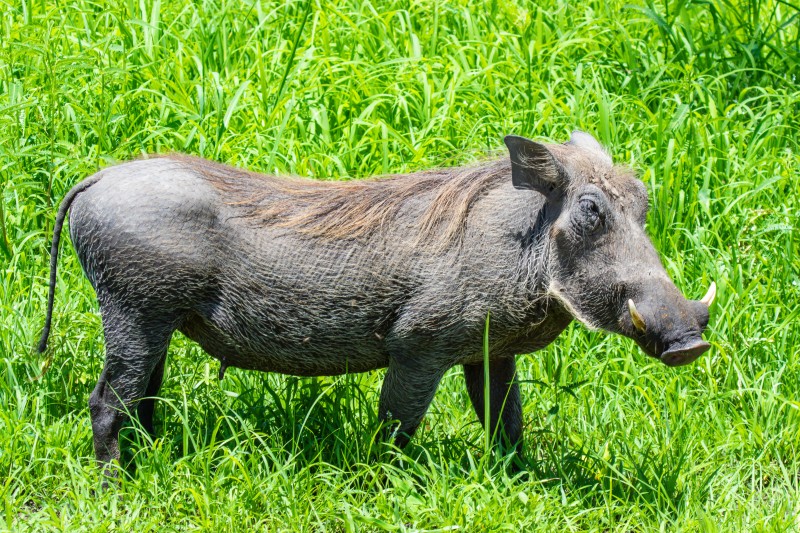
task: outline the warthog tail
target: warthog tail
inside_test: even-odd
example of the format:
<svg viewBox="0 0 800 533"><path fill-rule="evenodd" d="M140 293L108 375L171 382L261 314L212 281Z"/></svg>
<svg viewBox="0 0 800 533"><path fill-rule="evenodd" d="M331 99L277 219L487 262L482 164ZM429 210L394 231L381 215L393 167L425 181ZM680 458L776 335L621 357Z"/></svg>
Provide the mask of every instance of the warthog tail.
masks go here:
<svg viewBox="0 0 800 533"><path fill-rule="evenodd" d="M102 173L97 173L74 186L64 197L61 203L57 214L53 232L53 236L50 255L50 272L49 289L46 318L45 323L38 346L38 352L43 353L46 349L52 321L52 315L54 303L54 297L57 275L57 262L61 231L68 211L76 196L97 182L102 177Z"/></svg>

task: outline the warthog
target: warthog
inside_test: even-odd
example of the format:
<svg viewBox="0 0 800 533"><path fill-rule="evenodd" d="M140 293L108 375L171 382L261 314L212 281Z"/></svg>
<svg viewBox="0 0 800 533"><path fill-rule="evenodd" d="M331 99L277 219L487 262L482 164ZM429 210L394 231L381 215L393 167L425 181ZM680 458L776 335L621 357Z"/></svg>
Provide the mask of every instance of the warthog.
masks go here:
<svg viewBox="0 0 800 533"><path fill-rule="evenodd" d="M510 157L459 168L440 169L368 180L330 182L266 176L183 155L167 155L106 168L73 187L61 203L54 229L47 319L38 349L45 349L51 322L60 231L69 209L71 240L99 301L106 344L106 363L89 400L96 457L102 466L119 457L118 434L125 412L136 407L142 425L151 431L155 396L159 393L170 336L178 329L221 362L220 377L227 366L303 376L335 375L388 368L380 395L379 416L390 423L396 444L402 447L417 429L446 370L462 364L468 393L479 418L484 410L483 332L487 313L491 312L489 383L490 426L512 447L521 444L522 417L519 387L515 380L515 355L537 351L554 341L573 319L633 338L648 354L671 366L690 363L710 347L702 338L716 286L701 301L686 300L667 275L643 228L648 204L646 187L628 169L618 167L590 134L575 132L566 144L546 145L513 135L505 138Z"/></svg>

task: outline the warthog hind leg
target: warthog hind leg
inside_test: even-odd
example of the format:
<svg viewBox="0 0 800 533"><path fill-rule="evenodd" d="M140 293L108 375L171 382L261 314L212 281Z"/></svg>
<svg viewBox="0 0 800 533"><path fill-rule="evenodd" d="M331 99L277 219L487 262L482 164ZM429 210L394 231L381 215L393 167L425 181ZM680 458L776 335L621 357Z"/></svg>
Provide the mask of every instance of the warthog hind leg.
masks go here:
<svg viewBox="0 0 800 533"><path fill-rule="evenodd" d="M101 305L106 347L105 365L99 380L89 399L96 459L106 476L114 477L116 473L111 464L120 457L118 438L120 429L128 414L139 407L143 426L148 430L152 431L152 416L154 403L152 399L142 405L139 399L157 394L163 375L165 355L174 327L174 320L143 317L141 312L123 310L113 305Z"/></svg>
<svg viewBox="0 0 800 533"><path fill-rule="evenodd" d="M151 436L155 436L155 430L153 420L156 399L154 397L158 395L163 379L166 356L166 349L164 355L153 370L145 392L145 397L139 401L137 410L138 412L138 419L142 426Z"/></svg>

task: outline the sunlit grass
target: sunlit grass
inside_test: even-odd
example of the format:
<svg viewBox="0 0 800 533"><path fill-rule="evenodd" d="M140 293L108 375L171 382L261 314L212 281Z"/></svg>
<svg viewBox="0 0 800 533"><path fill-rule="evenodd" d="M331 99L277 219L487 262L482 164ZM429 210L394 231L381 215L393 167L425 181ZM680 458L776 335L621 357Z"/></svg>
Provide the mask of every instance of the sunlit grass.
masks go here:
<svg viewBox="0 0 800 533"><path fill-rule="evenodd" d="M466 531L606 530L783 531L800 529L800 259L797 252L800 229L798 5L782 1L651 3L548 1L544 3L326 0L197 2L0 0L0 474L2 527L11 530L425 530L449 527ZM474 417L458 368L447 374L421 430L404 453L374 443L381 372L336 378L303 379L230 370L219 383L216 362L179 334L172 342L153 441L133 422L123 430L123 471L119 488L103 493L93 459L87 399L103 364L102 330L93 293L69 244L62 246L51 348L45 357L32 352L43 322L49 242L56 204L73 184L103 166L151 152L183 151L262 171L338 180L464 163L496 153L508 132L562 142L576 127L594 133L620 162L635 168L651 191L648 230L671 276L689 297L699 298L712 279L720 286L707 337L714 347L695 364L674 370L649 359L628 340L572 325L550 348L519 357L526 428L525 470L515 474L509 457L486 457L482 424Z"/></svg>

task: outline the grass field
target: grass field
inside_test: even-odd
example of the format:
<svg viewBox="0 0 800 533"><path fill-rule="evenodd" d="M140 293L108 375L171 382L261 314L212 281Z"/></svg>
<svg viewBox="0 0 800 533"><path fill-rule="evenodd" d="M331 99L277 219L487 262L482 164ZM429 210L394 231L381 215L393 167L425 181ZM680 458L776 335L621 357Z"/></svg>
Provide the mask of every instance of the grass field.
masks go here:
<svg viewBox="0 0 800 533"><path fill-rule="evenodd" d="M546 0L531 4L500 1L238 0L60 0L0 0L0 528L17 531L285 531L783 531L800 530L800 91L800 5L794 0L623 2ZM513 474L506 458L487 453L457 368L447 374L420 431L405 452L378 455L373 444L382 372L336 378L302 379L230 369L219 383L216 362L179 334L173 339L156 419L159 438L152 440L133 422L123 430L123 476L117 489L99 493L87 400L103 363L102 330L94 295L68 242L62 244L51 349L40 357L33 348L43 325L49 243L57 204L71 185L103 166L151 152L183 151L265 172L343 179L471 162L501 148L505 133L563 141L575 127L589 131L640 174L652 194L648 230L676 284L691 298L699 298L712 279L720 286L708 333L713 348L692 366L670 369L647 357L629 340L573 325L548 349L520 357L526 430L525 473Z"/></svg>

